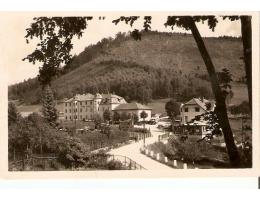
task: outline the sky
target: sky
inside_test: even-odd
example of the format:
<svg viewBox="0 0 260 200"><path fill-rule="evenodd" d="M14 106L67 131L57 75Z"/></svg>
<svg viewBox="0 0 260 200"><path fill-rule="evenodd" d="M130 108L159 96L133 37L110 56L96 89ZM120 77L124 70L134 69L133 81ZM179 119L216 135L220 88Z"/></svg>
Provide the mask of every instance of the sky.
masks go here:
<svg viewBox="0 0 260 200"><path fill-rule="evenodd" d="M15 13L11 14L6 14L0 17L0 23L2 27L0 31L0 43L1 47L0 54L0 58L3 62L4 67L8 69L8 85L20 82L29 78L33 78L37 76L40 64L33 65L27 61L22 61L22 59L32 52L36 47L37 41L35 40L27 44L24 37L26 33L25 29L33 22L34 15L31 13ZM141 30L142 26L142 20L137 21L132 28L124 23L119 23L116 27L112 22L112 20L117 18L121 15L111 13L105 16L105 20L99 20L100 12L99 15L95 16L93 20L88 22L88 25L81 39L73 38L73 46L72 55L78 54L84 50L86 46L96 43L106 37L114 37L119 32L127 32L136 28ZM227 20L224 21L219 18L219 23L214 32L213 32L204 24L199 23L197 25L200 32L203 37L214 37L226 35L227 36L241 36L240 25L240 21L231 22ZM166 21L168 15L161 13L152 14L152 30L172 32L172 31L169 27L167 28L163 25ZM184 30L177 28L173 32L185 32Z"/></svg>

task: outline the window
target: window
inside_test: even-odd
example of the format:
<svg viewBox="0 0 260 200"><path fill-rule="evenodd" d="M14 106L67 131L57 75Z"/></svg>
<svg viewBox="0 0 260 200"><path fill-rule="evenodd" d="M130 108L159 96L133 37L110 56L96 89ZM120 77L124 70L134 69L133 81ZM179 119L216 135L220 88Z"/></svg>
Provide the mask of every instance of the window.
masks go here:
<svg viewBox="0 0 260 200"><path fill-rule="evenodd" d="M82 109L80 107L80 112L82 112Z"/></svg>
<svg viewBox="0 0 260 200"><path fill-rule="evenodd" d="M184 108L185 113L186 112L189 112L188 108Z"/></svg>
<svg viewBox="0 0 260 200"><path fill-rule="evenodd" d="M68 104L71 106L71 103Z"/></svg>
<svg viewBox="0 0 260 200"><path fill-rule="evenodd" d="M195 107L195 112L200 112L200 108L199 107Z"/></svg>
<svg viewBox="0 0 260 200"><path fill-rule="evenodd" d="M75 115L74 118L77 119L77 115Z"/></svg>
<svg viewBox="0 0 260 200"><path fill-rule="evenodd" d="M92 105L92 101L90 101L91 106Z"/></svg>
<svg viewBox="0 0 260 200"><path fill-rule="evenodd" d="M71 121L71 116L69 117L70 119Z"/></svg>
<svg viewBox="0 0 260 200"><path fill-rule="evenodd" d="M75 112L77 112L77 109L75 109Z"/></svg>
<svg viewBox="0 0 260 200"><path fill-rule="evenodd" d="M67 106L67 103L65 103L65 106Z"/></svg>
<svg viewBox="0 0 260 200"><path fill-rule="evenodd" d="M67 109L65 109L65 113L67 113Z"/></svg>
<svg viewBox="0 0 260 200"><path fill-rule="evenodd" d="M66 121L67 120L67 116L65 116Z"/></svg>

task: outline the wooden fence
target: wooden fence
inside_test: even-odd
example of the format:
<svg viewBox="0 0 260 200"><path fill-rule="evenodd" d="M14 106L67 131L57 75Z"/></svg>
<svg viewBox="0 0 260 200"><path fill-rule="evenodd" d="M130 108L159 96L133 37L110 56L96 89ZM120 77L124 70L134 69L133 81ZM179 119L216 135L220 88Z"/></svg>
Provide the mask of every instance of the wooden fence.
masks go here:
<svg viewBox="0 0 260 200"><path fill-rule="evenodd" d="M57 161L58 159L58 157L54 156L31 156L31 157L16 161L11 161L9 164L9 171L23 171L30 170L29 166L30 167L33 167L41 165L42 167L43 165L43 171L51 162L52 161ZM142 170L146 169L139 164L134 161L130 158L125 156L109 154L94 154L94 158L95 156L97 158L102 156L106 158L108 162L111 161L117 161L121 163L124 169L131 170Z"/></svg>

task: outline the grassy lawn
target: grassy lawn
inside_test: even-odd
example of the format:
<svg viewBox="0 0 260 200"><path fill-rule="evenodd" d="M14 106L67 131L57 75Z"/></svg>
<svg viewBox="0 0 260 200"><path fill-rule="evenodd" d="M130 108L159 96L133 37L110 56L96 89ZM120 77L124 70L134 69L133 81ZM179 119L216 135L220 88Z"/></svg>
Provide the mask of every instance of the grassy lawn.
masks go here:
<svg viewBox="0 0 260 200"><path fill-rule="evenodd" d="M233 133L236 141L239 143L242 141L242 138L243 136L245 140L245 137L249 137L249 139L252 143L252 130L244 130L243 135L242 134L242 126L241 119L229 119L231 128L232 128ZM248 126L252 128L252 121L253 120L249 119L244 122L244 126Z"/></svg>
<svg viewBox="0 0 260 200"><path fill-rule="evenodd" d="M94 122L87 122L79 120L77 120L76 123L76 128L78 129L82 129L86 126L90 127L91 125L91 128L94 124ZM60 126L66 128L70 128L74 129L75 127L75 123L74 119L73 121L68 120L66 121L62 121L60 124Z"/></svg>
<svg viewBox="0 0 260 200"><path fill-rule="evenodd" d="M120 131L118 128L114 127L112 127L111 130L110 135L103 134L100 130L87 131L83 133L77 133L77 134L73 136L76 137L80 138L82 142L90 146L91 150L93 150L106 147L115 147L119 145L120 144L125 143L130 140L128 132L124 131Z"/></svg>
<svg viewBox="0 0 260 200"><path fill-rule="evenodd" d="M21 105L17 106L18 111L21 112L38 112L40 111L42 106L39 104L35 105ZM60 104L59 103L56 107L57 110L60 111L62 110L62 105Z"/></svg>
<svg viewBox="0 0 260 200"><path fill-rule="evenodd" d="M157 113L166 114L165 108L165 104L171 99L169 98L164 98L166 99L162 99L152 100L152 102L148 103L148 106L152 108L152 113Z"/></svg>
<svg viewBox="0 0 260 200"><path fill-rule="evenodd" d="M237 105L241 103L243 102L241 101L248 101L248 93L246 84L237 83L233 83L232 86L232 90L234 94L233 98L231 100L231 104L233 104Z"/></svg>

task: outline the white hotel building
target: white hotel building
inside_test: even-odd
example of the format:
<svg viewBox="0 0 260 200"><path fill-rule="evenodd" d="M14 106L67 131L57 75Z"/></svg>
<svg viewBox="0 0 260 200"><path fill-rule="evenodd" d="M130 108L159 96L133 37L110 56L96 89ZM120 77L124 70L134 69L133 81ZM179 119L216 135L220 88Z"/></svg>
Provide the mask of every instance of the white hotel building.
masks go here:
<svg viewBox="0 0 260 200"><path fill-rule="evenodd" d="M98 114L102 117L105 110L112 112L114 108L121 104L125 104L127 103L124 98L121 97L113 94L98 94L98 93L94 95L89 93L81 95L79 95L79 94L69 99L64 99L62 109L63 111L61 119L68 120L87 120L92 119L96 115L94 114Z"/></svg>

